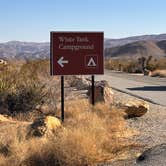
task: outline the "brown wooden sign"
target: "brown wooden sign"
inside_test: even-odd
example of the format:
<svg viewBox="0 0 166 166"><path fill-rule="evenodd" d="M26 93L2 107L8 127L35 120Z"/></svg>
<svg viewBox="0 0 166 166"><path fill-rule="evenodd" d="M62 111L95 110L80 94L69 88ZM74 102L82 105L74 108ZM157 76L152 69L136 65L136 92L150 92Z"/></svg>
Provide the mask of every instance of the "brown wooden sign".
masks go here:
<svg viewBox="0 0 166 166"><path fill-rule="evenodd" d="M51 32L51 51L50 49L51 55L51 74L54 75L89 75L100 74L104 74L103 57L103 53L104 33L102 32Z"/></svg>

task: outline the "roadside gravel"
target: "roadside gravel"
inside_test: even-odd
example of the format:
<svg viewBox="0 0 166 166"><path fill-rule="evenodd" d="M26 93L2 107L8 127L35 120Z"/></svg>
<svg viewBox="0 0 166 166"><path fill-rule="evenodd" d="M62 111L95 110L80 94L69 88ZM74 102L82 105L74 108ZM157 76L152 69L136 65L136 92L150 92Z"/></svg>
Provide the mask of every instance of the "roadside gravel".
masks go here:
<svg viewBox="0 0 166 166"><path fill-rule="evenodd" d="M166 143L166 107L150 103L148 103L150 107L150 110L143 116L138 118L130 119L127 120L130 127L134 128L138 131L141 133L133 138L138 142L143 145L145 145L143 149L142 150L144 151L150 148L161 144ZM137 98L121 92L114 90L115 96L115 101L118 105L119 102L136 99L137 101L138 99ZM160 157L150 163L148 163L147 166L152 166L157 163L158 163L158 166L162 166L166 165L165 161L166 155L165 158ZM147 164L141 163L140 164L136 164L137 165L145 165ZM135 164L131 164L131 165L135 165Z"/></svg>

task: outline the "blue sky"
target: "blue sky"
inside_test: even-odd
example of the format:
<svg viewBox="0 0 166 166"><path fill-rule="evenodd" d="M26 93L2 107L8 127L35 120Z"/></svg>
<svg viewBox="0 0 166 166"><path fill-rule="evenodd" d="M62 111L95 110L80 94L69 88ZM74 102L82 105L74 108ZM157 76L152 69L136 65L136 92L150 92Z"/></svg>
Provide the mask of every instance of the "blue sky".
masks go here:
<svg viewBox="0 0 166 166"><path fill-rule="evenodd" d="M58 30L59 31L104 31L105 37L110 38L120 38L130 36L146 34L155 34L166 33L166 0L0 0L0 42L11 41L9 40L32 41L49 41L49 32Z"/></svg>

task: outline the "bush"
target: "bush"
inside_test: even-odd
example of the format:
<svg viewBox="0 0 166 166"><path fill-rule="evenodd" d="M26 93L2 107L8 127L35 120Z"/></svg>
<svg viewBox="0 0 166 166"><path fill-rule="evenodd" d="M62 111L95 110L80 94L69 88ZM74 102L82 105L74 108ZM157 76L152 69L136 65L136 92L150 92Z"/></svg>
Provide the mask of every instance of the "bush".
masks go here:
<svg viewBox="0 0 166 166"><path fill-rule="evenodd" d="M126 72L130 73L141 72L139 68L139 65L137 61L133 60L129 60L125 59L126 60L120 59L108 59L110 60L106 60L105 63L105 68L110 70L114 70Z"/></svg>
<svg viewBox="0 0 166 166"><path fill-rule="evenodd" d="M44 86L36 84L32 84L34 85L26 86L22 86L17 88L16 92L13 92L7 95L6 99L6 103L8 106L8 108L11 113L17 112L25 112L32 111L37 105L42 103L46 95L43 90L44 88Z"/></svg>
<svg viewBox="0 0 166 166"><path fill-rule="evenodd" d="M39 79L39 75L43 75L42 70L46 70L45 69L46 66L48 69L48 65L44 65L48 62L38 61L31 61L24 64L22 64L18 66L18 64L9 64L8 66L4 66L0 71L0 105L1 105L6 108L12 113L23 112L28 112L33 110L36 106L36 105L41 104L43 100L44 100L46 95L44 83ZM44 66L44 69L41 67Z"/></svg>

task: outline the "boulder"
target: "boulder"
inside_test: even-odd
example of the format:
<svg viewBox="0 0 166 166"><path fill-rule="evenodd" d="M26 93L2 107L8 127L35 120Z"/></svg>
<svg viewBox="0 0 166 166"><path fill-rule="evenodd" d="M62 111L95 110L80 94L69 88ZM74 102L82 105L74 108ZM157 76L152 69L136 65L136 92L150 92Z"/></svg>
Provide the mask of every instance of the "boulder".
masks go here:
<svg viewBox="0 0 166 166"><path fill-rule="evenodd" d="M33 136L38 137L40 137L46 134L47 133L51 133L55 131L58 127L61 127L61 121L57 118L52 116L48 116L46 117L37 119L29 126L27 138L28 136L28 138Z"/></svg>
<svg viewBox="0 0 166 166"><path fill-rule="evenodd" d="M90 84L90 82L85 78L87 77L81 76L72 76L72 78L71 76L69 80L69 78L67 79L69 84L71 87L75 87L79 90L83 90L88 89L88 88Z"/></svg>
<svg viewBox="0 0 166 166"><path fill-rule="evenodd" d="M109 104L113 104L114 100L114 94L111 87L109 85L107 81L99 81L95 83L95 92L94 94L95 98L95 102L103 102ZM92 99L92 91L91 86L88 91L88 95L90 98L90 102L93 102L91 101Z"/></svg>
<svg viewBox="0 0 166 166"><path fill-rule="evenodd" d="M127 102L122 104L125 111L125 114L126 112L128 118L139 117L143 116L149 109L149 104L147 102L139 100L130 100L132 101L127 101Z"/></svg>
<svg viewBox="0 0 166 166"><path fill-rule="evenodd" d="M148 166L162 166L166 165L166 143L162 143L164 144L157 145L151 148L150 148L142 153L138 158L137 160L137 164L140 165L145 166L143 165Z"/></svg>
<svg viewBox="0 0 166 166"><path fill-rule="evenodd" d="M58 127L61 127L61 121L57 118L52 116L48 116L44 119L46 120L44 121L47 128L47 130L51 131L55 131Z"/></svg>

